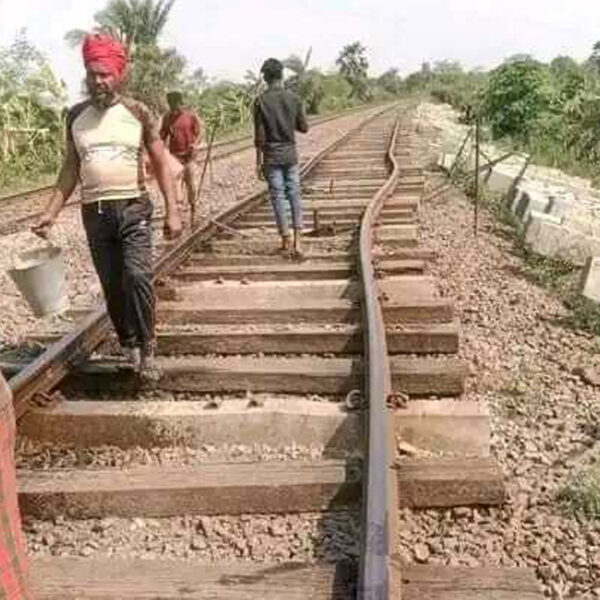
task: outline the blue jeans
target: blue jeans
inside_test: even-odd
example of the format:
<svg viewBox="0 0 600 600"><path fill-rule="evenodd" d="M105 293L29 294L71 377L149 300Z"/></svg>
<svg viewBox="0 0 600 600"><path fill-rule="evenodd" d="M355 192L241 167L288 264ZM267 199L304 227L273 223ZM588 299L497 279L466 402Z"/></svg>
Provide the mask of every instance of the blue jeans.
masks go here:
<svg viewBox="0 0 600 600"><path fill-rule="evenodd" d="M288 205L291 210L292 224L295 230L300 231L303 225L302 218L302 206L300 184L300 177L299 165L265 165L265 176L268 182L272 205L278 230L281 236L289 236L288 213Z"/></svg>

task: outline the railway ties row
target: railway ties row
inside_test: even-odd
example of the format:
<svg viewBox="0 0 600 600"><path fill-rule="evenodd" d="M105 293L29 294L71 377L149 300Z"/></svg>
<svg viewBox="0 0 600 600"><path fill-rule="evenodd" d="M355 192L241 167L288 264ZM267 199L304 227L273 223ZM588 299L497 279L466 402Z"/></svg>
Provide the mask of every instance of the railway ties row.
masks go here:
<svg viewBox="0 0 600 600"><path fill-rule="evenodd" d="M319 532L337 548L335 557L316 560L300 550L286 554L294 563L255 560L265 534L243 540L229 563L201 563L192 551L187 561L143 560L137 548L130 558L111 558L93 549L82 559L77 546L61 558L34 551L33 569L41 598L240 598L273 600L283 598L353 598L358 585L362 598L451 599L538 600L532 575L520 570L473 569L405 564L395 552L394 516L402 506L417 509L501 504L505 499L501 474L489 455L490 419L484 407L457 401L464 389L468 370L458 358L459 330L450 300L439 296L435 280L427 275L427 263L435 257L418 243L418 216L425 178L414 156L412 133L408 122L392 137L397 120L387 112L366 125L331 150L304 178L306 214L315 210L324 233L305 239L306 261L296 263L270 254L278 241L265 200L229 224L245 236L222 231L192 252L160 287L158 349L164 374L157 388L138 394L135 382L112 355L115 341L107 340L87 364L69 376L60 387L66 399L49 408L32 408L20 422L20 432L34 444L70 448L102 459L102 446L110 446L113 458L140 448L174 452L177 447L195 457L184 465L174 460L148 465L129 464L123 468L87 468L75 463L21 471L21 505L27 519L35 523L58 522L55 538L62 537L61 527L79 526L98 545L95 528L102 519L153 520L167 544L171 519L185 519L182 535L193 537L199 518L242 519L252 531L255 519L285 519L287 515L317 515ZM386 424L396 441L388 464L374 465L363 449L386 441L365 438L370 411L359 395L370 367L363 359L364 302L359 257L358 229L327 234L326 226L337 226L349 215L360 215L389 178L385 160L390 139L395 140L396 180L386 196L373 233L377 292L385 323L393 395L385 411ZM386 475L393 484L397 505L382 505L390 519L390 534L383 558L391 586L380 596L362 585L373 577L359 563L372 563L364 518L354 526L372 470ZM268 461L251 452L242 463L225 454L217 460L197 456L202 447L222 448L232 443L250 447L317 449L314 455ZM42 344L56 339L57 331L39 335Z"/></svg>

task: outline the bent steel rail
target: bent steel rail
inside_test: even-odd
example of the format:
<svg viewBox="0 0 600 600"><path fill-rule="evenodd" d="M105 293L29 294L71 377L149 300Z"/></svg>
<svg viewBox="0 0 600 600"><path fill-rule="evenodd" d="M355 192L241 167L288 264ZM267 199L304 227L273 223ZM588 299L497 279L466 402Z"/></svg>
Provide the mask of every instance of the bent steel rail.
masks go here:
<svg viewBox="0 0 600 600"><path fill-rule="evenodd" d="M364 347L366 363L365 376L365 391L369 402L368 421L368 443L366 467L363 471L363 509L361 528L361 560L359 568L358 600L400 600L400 581L392 560L395 531L394 522L397 510L397 479L393 469L394 451L393 420L389 414L387 403L392 389L385 328L373 264L373 236L374 226L386 197L393 190L399 175L398 165L394 155L400 122L398 117L388 147L387 160L390 166L390 175L388 180L376 194L367 208L362 219L360 234L360 266L363 289L363 315Z"/></svg>

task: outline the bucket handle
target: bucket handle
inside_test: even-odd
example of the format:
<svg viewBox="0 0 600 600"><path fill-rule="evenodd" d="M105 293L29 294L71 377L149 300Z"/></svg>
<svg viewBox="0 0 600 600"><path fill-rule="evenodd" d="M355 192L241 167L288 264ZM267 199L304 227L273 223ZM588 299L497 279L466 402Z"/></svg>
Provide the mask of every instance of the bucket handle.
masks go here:
<svg viewBox="0 0 600 600"><path fill-rule="evenodd" d="M19 253L13 249L11 252L11 258L10 262L11 266L10 270L16 269L20 263ZM51 250L58 247L48 237L44 237L36 236L40 239L43 240L44 244L41 249Z"/></svg>

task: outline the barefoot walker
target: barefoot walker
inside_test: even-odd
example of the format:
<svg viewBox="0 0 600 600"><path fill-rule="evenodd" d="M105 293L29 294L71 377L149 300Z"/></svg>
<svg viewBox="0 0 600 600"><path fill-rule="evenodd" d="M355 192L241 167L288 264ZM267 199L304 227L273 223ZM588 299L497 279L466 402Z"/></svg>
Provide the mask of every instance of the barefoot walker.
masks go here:
<svg viewBox="0 0 600 600"><path fill-rule="evenodd" d="M196 179L196 163L198 150L202 137L202 123L198 116L191 110L183 106L183 96L180 92L174 91L167 94L167 101L171 110L164 116L160 132L161 137L168 146L171 153L181 164L183 168L182 177L187 193L187 201L191 211L193 212L197 194Z"/></svg>
<svg viewBox="0 0 600 600"><path fill-rule="evenodd" d="M82 200L82 216L93 261L103 289L109 314L123 348L135 369L143 376L154 380L158 375L154 361L154 314L155 302L152 275L151 219L153 208L144 183L143 150L147 150L166 203L165 236L170 239L179 236L181 229L174 184L156 122L147 108L141 103L122 97L120 93L127 66L126 52L118 41L103 35L90 35L84 41L83 54L87 74L86 81L91 99L72 107L67 118L67 152L55 191L33 231L44 237L66 201L80 181Z"/></svg>
<svg viewBox="0 0 600 600"><path fill-rule="evenodd" d="M261 71L268 88L257 100L255 106L255 142L257 157L257 170L259 178L266 177L269 187L275 217L282 244L280 249L286 253L290 251L290 237L286 204L290 204L294 234L293 254L297 256L301 254L302 212L299 169L295 137L295 130L306 134L308 126L300 98L282 87L283 64L272 57L263 64Z"/></svg>

